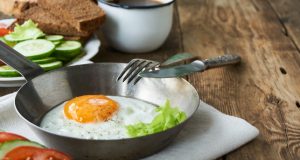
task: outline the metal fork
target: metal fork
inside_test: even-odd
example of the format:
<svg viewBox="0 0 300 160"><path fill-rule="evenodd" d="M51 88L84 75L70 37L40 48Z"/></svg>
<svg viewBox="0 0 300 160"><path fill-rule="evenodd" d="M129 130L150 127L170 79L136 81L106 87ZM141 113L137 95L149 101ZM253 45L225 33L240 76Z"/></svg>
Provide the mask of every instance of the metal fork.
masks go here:
<svg viewBox="0 0 300 160"><path fill-rule="evenodd" d="M117 80L118 81L123 77L122 81L124 82L128 79L127 83L129 83L133 81L135 78L134 84L135 84L143 77L138 76L139 73L145 70L154 70L158 68L158 67L162 68L164 67L168 67L182 63L182 62L194 60L200 57L195 56L191 55L193 54L187 53L179 53L172 56L165 61L161 63L155 61L143 59L135 59L131 60L118 77Z"/></svg>
<svg viewBox="0 0 300 160"><path fill-rule="evenodd" d="M139 77L138 74L142 71L146 69L148 70L153 69L154 69L159 66L160 63L159 62L143 59L132 59L128 64L123 70L118 77L117 80L118 81L123 77L122 81L124 82L128 79L127 83L129 84L131 82L135 79L134 83L132 84L136 84L142 77Z"/></svg>

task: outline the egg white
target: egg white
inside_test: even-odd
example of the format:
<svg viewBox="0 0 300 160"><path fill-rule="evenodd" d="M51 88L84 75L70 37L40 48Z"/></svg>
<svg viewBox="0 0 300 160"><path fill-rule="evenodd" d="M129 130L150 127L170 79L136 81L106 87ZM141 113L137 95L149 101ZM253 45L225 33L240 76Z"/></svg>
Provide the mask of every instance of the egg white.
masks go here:
<svg viewBox="0 0 300 160"><path fill-rule="evenodd" d="M43 118L40 125L43 128L51 132L62 135L79 138L86 139L116 139L129 138L125 126L135 124L141 122L146 123L150 123L158 113L154 110L157 108L155 105L137 99L125 97L115 96L106 96L119 103L119 109L116 114L112 116L112 118L107 121L103 122L91 123L79 123L73 120L66 118L64 114L64 108L65 102L48 112Z"/></svg>

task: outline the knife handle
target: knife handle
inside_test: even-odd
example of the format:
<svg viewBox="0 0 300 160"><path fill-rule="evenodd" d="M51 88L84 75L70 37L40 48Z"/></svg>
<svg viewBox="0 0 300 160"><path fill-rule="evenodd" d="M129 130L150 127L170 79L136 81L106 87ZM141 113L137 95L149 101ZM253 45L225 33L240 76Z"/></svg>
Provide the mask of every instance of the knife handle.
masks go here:
<svg viewBox="0 0 300 160"><path fill-rule="evenodd" d="M203 61L204 65L205 63L206 69L208 69L215 68L224 66L229 65L236 64L240 62L241 61L241 57L236 55L226 54L225 55L219 56L217 57L204 60Z"/></svg>

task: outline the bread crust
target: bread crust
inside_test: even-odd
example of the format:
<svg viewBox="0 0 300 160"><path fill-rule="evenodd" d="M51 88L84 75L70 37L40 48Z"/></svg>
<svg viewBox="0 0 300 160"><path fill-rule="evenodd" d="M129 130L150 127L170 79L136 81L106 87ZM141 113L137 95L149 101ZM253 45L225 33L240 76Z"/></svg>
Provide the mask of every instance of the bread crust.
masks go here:
<svg viewBox="0 0 300 160"><path fill-rule="evenodd" d="M93 31L97 29L104 20L105 19L105 15L102 9L96 4L90 0L38 0L38 5L52 13L54 15L58 17L60 17L66 21L70 24L74 25L78 30L89 31Z"/></svg>
<svg viewBox="0 0 300 160"><path fill-rule="evenodd" d="M91 33L84 31L80 31L71 25L57 17L46 11L42 8L38 6L33 6L35 7L31 7L25 11L22 12L22 14L16 15L17 19L18 19L18 23L22 24L25 21L29 19L33 20L34 22L38 24L39 28L44 32L48 34L58 34L72 36L87 36Z"/></svg>
<svg viewBox="0 0 300 160"><path fill-rule="evenodd" d="M17 18L15 23L10 26L10 30L14 28L15 24L22 24L26 21L30 19L37 23L39 27L44 33L49 34L56 34L63 35L67 39L78 40L83 41L87 40L90 36L99 26L104 21L105 17L104 13L97 4L96 0L0 0L0 2L5 1L8 5L8 1L11 3L11 7L9 13L12 14ZM78 4L80 5L73 5Z"/></svg>
<svg viewBox="0 0 300 160"><path fill-rule="evenodd" d="M13 15L18 14L25 10L31 6L32 6L37 4L37 0L0 0L0 12L1 12L7 15Z"/></svg>

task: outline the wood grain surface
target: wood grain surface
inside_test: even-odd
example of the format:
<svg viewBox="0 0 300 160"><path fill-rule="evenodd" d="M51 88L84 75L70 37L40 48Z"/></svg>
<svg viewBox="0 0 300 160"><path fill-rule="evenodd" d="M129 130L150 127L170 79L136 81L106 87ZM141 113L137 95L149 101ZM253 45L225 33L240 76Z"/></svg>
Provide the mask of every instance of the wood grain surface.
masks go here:
<svg viewBox="0 0 300 160"><path fill-rule="evenodd" d="M226 1L222 0L206 1L195 1L183 0L178 2L180 24L182 31L183 47L185 51L197 54L205 58L226 53L233 53L241 55L243 60L241 65L233 67L212 70L204 73L194 75L189 77L189 81L195 85L203 99L223 112L240 117L245 119L260 129L260 135L252 142L226 156L226 159L300 159L300 114L299 109L296 104L300 99L299 75L300 73L300 55L294 43L292 38L285 34L285 27L278 18L277 14L268 1L254 0L236 0Z"/></svg>
<svg viewBox="0 0 300 160"><path fill-rule="evenodd" d="M216 56L221 54L230 53L238 54L243 58L240 65L207 71L189 76L188 80L195 86L203 100L225 113L243 118L255 126L260 130L260 134L255 140L232 152L220 158L228 160L296 160L300 159L300 51L300 1L294 0L176 0L173 29L167 41L161 48L154 52L145 54L124 54L109 47L101 33L98 33L102 43L99 54L93 60L97 62L127 62L133 58L146 58L161 61L178 52L189 52L204 58ZM16 89L0 88L0 94L3 95ZM1 13L0 18L6 18Z"/></svg>

